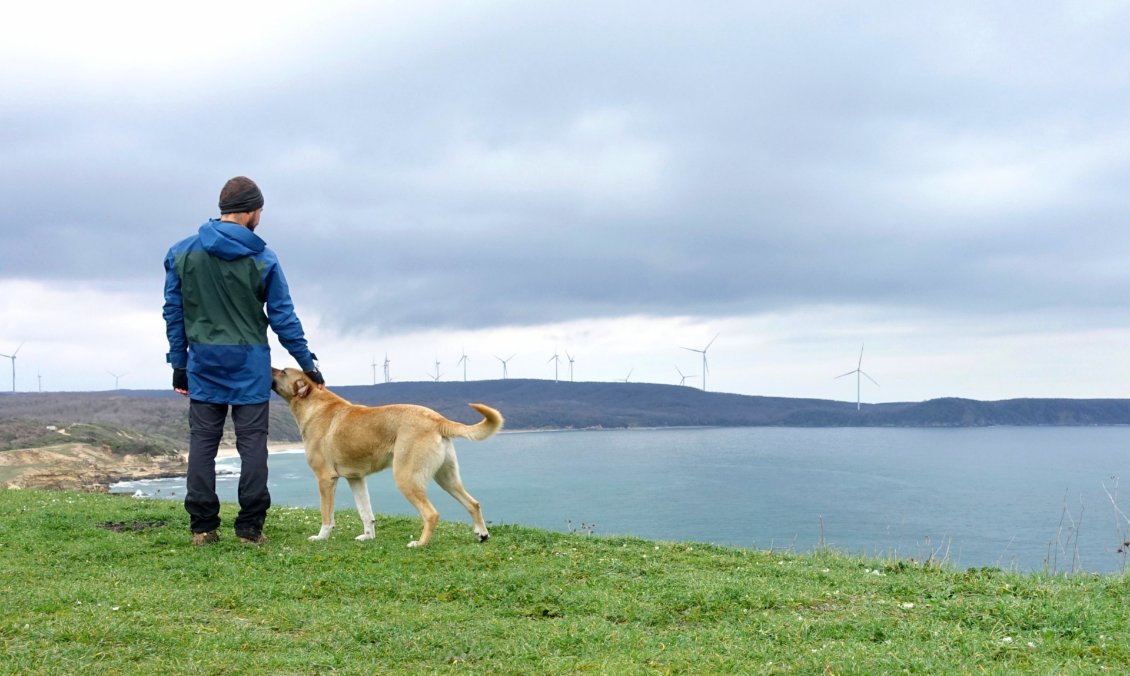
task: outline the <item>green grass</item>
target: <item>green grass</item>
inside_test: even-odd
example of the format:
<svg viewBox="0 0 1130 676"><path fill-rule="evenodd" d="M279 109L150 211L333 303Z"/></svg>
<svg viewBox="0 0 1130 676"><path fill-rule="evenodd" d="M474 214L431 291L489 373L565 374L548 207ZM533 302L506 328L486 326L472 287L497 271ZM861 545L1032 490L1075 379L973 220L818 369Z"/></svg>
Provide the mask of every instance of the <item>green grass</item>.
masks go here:
<svg viewBox="0 0 1130 676"><path fill-rule="evenodd" d="M405 546L420 530L417 519L379 517L376 541L356 543L361 527L354 511L339 512L337 533L327 542L307 542L319 525L316 509L273 509L265 529L272 541L263 547L239 545L230 530L236 507L224 505L222 542L206 548L190 547L186 516L178 503L95 494L0 490L0 672L11 673L654 673L948 673L957 672L1034 673L1128 672L1130 661L1130 576L1026 576L994 570L963 571L829 553L790 555L702 545L561 534L496 523L489 543L479 545L464 520L442 522L430 546L416 551ZM122 531L98 527L110 523L126 525Z"/></svg>

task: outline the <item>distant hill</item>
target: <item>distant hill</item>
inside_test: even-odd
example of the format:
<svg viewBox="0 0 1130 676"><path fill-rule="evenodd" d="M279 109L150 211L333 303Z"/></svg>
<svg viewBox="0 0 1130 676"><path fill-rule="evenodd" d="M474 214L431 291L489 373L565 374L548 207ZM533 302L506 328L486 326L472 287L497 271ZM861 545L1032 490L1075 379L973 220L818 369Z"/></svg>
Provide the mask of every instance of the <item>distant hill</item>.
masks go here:
<svg viewBox="0 0 1130 676"><path fill-rule="evenodd" d="M102 422L75 422L67 427L47 425L28 419L0 419L0 451L29 449L75 443L103 447L115 454L168 455L176 453L183 444L164 435L152 434Z"/></svg>
<svg viewBox="0 0 1130 676"><path fill-rule="evenodd" d="M755 396L713 392L683 386L641 383L555 382L544 380L510 379L505 380L458 382L411 382L334 388L335 392L355 403L374 405L398 402L423 403L454 419L473 422L478 415L466 405L472 401L486 403L503 411L510 429L660 427L679 426L914 427L1129 425L1130 421L1130 399L1019 399L996 401L945 398L916 403L865 404L857 412L855 403L829 400Z"/></svg>
<svg viewBox="0 0 1130 676"><path fill-rule="evenodd" d="M150 438L169 441L177 450L187 451L189 430L187 399L171 391L130 390L99 392L35 393L0 394L0 450L38 447L44 444L43 434L48 426L69 430L77 424L91 424L105 426L118 430L129 430ZM281 402L271 407L271 439L281 441L295 441L300 438L297 427L289 411ZM229 419L223 443L234 444L234 433ZM167 444L157 443L159 447L165 448Z"/></svg>
<svg viewBox="0 0 1130 676"><path fill-rule="evenodd" d="M639 383L559 382L525 379L465 382L410 382L333 388L341 396L360 404L415 403L429 406L456 420L474 423L479 415L467 406L468 402L482 402L498 408L507 419L507 429L610 428L690 426L901 427L1042 426L1130 425L1130 399L1019 399L996 401L945 398L916 403L866 404L857 412L855 403L827 400L753 396L704 391L684 386ZM109 392L28 394L0 394L0 420L24 420L63 427L79 423L107 424L188 443L187 400L169 391L122 390ZM282 441L298 440L298 429L283 402L277 399L272 406L271 439Z"/></svg>

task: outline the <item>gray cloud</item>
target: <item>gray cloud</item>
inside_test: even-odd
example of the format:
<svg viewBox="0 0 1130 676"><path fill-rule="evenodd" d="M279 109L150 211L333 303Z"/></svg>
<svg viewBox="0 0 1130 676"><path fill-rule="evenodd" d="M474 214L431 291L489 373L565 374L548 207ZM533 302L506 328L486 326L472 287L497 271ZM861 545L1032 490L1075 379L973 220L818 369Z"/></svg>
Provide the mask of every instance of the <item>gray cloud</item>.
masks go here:
<svg viewBox="0 0 1130 676"><path fill-rule="evenodd" d="M369 16L361 14L331 40L295 41L274 67L269 56L209 81L176 78L49 92L0 104L5 166L0 172L6 244L0 254L2 276L160 285L160 261L166 248L212 214L220 183L244 172L264 186L268 207L261 233L279 254L298 298L336 328L394 333L422 327L476 328L618 315L747 314L818 304L859 303L985 313L1054 308L1125 308L1130 279L1124 271L1127 155L1128 54L1107 21L1074 16L1066 5L1053 14L993 15L977 4L849 10L812 2L789 9L629 5L521 4L490 11L461 10L458 23L417 18L405 37L366 41Z"/></svg>

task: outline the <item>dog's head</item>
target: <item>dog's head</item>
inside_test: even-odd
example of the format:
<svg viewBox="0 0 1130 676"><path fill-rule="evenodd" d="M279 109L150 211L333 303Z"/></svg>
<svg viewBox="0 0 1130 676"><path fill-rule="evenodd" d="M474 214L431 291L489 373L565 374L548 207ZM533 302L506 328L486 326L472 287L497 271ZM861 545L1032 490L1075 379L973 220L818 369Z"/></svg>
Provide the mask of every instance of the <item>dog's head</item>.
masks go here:
<svg viewBox="0 0 1130 676"><path fill-rule="evenodd" d="M292 368L278 369L272 368L273 383L271 388L289 403L297 399L305 399L316 386L301 370Z"/></svg>

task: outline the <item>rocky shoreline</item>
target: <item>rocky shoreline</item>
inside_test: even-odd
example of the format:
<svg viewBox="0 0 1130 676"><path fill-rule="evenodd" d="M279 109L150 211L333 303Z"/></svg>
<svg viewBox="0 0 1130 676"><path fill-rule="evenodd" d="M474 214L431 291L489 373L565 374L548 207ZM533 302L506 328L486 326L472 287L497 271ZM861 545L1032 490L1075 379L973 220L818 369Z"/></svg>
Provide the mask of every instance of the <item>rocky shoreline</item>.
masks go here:
<svg viewBox="0 0 1130 676"><path fill-rule="evenodd" d="M187 472L187 453L172 453L160 455L114 453L107 447L81 443L66 443L47 447L19 450L0 451L0 488L13 489L29 488L91 492L108 492L110 485L123 481L184 476ZM302 448L301 442L272 441L268 445L268 452L291 451ZM237 457L238 453L234 446L222 445L216 458Z"/></svg>
<svg viewBox="0 0 1130 676"><path fill-rule="evenodd" d="M185 454L152 455L130 454L115 454L105 447L76 443L68 443L48 447L0 452L0 486L10 489L30 488L92 492L107 492L110 485L119 481L180 476L187 472L187 460Z"/></svg>

